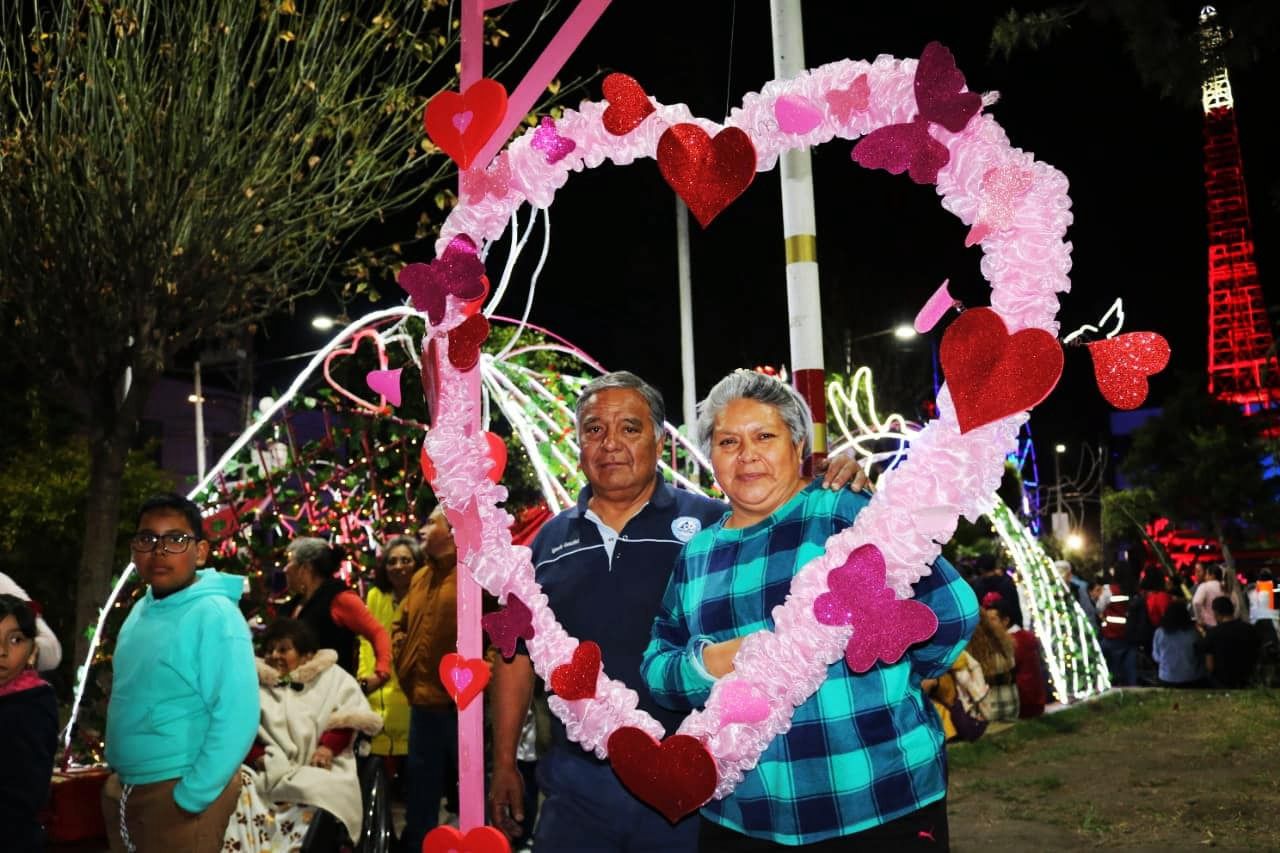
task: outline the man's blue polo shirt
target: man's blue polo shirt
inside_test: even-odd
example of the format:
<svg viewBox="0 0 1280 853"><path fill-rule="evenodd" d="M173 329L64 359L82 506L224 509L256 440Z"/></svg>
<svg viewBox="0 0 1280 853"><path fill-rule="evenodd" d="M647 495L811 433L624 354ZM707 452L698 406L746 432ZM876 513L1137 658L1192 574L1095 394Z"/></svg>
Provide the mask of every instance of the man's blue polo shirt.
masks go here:
<svg viewBox="0 0 1280 853"><path fill-rule="evenodd" d="M560 624L574 638L594 641L600 646L605 673L638 692L639 708L653 715L672 734L685 715L662 707L652 700L640 672L641 660L678 554L686 541L724 516L727 506L702 494L675 488L660 479L650 500L620 531L610 558L597 523L587 516L591 487L583 488L576 505L558 514L539 531L531 546L536 578ZM553 719L553 734L558 745L568 741L561 722Z"/></svg>

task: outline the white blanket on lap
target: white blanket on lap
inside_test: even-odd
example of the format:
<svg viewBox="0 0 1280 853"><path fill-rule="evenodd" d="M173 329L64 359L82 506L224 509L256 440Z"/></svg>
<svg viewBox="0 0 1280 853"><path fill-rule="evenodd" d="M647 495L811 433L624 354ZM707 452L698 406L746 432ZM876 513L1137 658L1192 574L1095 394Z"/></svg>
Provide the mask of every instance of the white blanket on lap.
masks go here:
<svg viewBox="0 0 1280 853"><path fill-rule="evenodd" d="M359 839L361 828L362 804L354 754L351 745L335 756L329 769L310 766L323 731L348 728L373 736L382 728L382 719L371 710L357 682L336 664L337 654L325 648L291 673L280 674L259 658L257 662L260 684L261 719L258 738L266 745L262 771L251 767L256 788L268 802L303 803L327 810L345 825L353 841Z"/></svg>

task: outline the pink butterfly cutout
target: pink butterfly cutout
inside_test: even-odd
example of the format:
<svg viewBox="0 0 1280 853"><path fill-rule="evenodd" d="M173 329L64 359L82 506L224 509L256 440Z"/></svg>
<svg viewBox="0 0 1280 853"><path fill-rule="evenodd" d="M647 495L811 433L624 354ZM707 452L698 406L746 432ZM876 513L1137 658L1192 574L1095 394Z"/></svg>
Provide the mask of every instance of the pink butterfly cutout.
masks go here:
<svg viewBox="0 0 1280 853"><path fill-rule="evenodd" d="M982 194L977 218L965 240L965 246L969 247L979 242L992 232L1007 229L1012 225L1014 216L1013 207L1030 190L1033 180L1032 171L1011 165L989 169L984 175L980 187Z"/></svg>
<svg viewBox="0 0 1280 853"><path fill-rule="evenodd" d="M576 143L572 140L558 134L554 120L548 116L544 116L541 120L532 140L532 146L544 153L548 164L554 164L563 159L576 148Z"/></svg>
<svg viewBox="0 0 1280 853"><path fill-rule="evenodd" d="M825 96L830 112L843 124L847 124L851 120L853 112L862 112L868 109L870 101L870 85L866 74L861 74L855 79L848 89L830 91Z"/></svg>
<svg viewBox="0 0 1280 853"><path fill-rule="evenodd" d="M463 172L461 183L463 196L467 203L478 203L488 196L503 198L510 193L511 172L510 163L505 151L493 161L489 169L471 169Z"/></svg>
<svg viewBox="0 0 1280 853"><path fill-rule="evenodd" d="M459 557L463 560L479 551L482 543L481 532L482 523L474 500L468 500L462 508L457 510L446 507L445 514L451 528Z"/></svg>
<svg viewBox="0 0 1280 853"><path fill-rule="evenodd" d="M482 616L481 621L483 627L504 658L512 658L516 651L517 639L531 640L534 635L531 610L516 594L509 594L506 606L495 612Z"/></svg>
<svg viewBox="0 0 1280 853"><path fill-rule="evenodd" d="M846 661L854 672L861 673L870 669L879 660L892 664L899 660L909 646L932 637L938 626L937 617L929 607L917 601L897 599L895 593L885 585L886 567L883 556L877 546L866 544L854 550L843 565L831 571L828 576L829 591L818 596L814 604L815 618L824 625L852 625L854 630L845 652Z"/></svg>
<svg viewBox="0 0 1280 853"><path fill-rule="evenodd" d="M483 279L485 268L478 256L475 244L467 235L458 235L451 240L443 253L429 264L415 263L405 266L398 275L398 283L410 296L415 307L427 313L432 324L438 324L444 318L447 295L452 295L464 301L472 301L483 297L486 287Z"/></svg>
<svg viewBox="0 0 1280 853"><path fill-rule="evenodd" d="M913 121L882 127L865 136L853 149L851 157L865 168L881 168L893 174L907 173L914 182L924 184L936 183L938 171L949 162L949 150L928 133L930 123L940 125L954 133L960 132L983 105L979 93L962 91L965 87L964 75L957 69L952 53L938 42L931 42L925 48L918 63L914 80L914 89L918 111Z"/></svg>

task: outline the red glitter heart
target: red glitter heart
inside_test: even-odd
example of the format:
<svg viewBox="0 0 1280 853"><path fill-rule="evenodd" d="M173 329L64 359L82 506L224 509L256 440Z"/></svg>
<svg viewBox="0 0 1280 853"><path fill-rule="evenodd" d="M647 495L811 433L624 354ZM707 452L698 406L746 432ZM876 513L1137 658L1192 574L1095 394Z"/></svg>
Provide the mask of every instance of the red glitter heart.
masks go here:
<svg viewBox="0 0 1280 853"><path fill-rule="evenodd" d="M702 742L688 735L673 735L660 743L637 727L625 726L617 729L607 741L610 764L624 786L639 799L658 810L673 824L708 802L715 791L717 776L714 760Z"/></svg>
<svg viewBox="0 0 1280 853"><path fill-rule="evenodd" d="M1169 361L1171 350L1165 338L1155 332L1132 332L1114 338L1092 342L1087 345L1093 361L1096 380L1102 395L1112 405L1121 410L1132 410L1141 405L1149 392L1147 377L1163 370Z"/></svg>
<svg viewBox="0 0 1280 853"><path fill-rule="evenodd" d="M732 127L722 129L713 139L699 126L692 124L678 124L667 129L660 138L657 149L658 166L663 177L685 202L703 229L751 184L756 173L757 155L749 136L740 129Z"/></svg>
<svg viewBox="0 0 1280 853"><path fill-rule="evenodd" d="M1001 317L988 307L966 310L946 329L940 348L940 358L962 433L1033 407L1045 399L1059 381L1063 367L1063 351L1056 338L1042 329L1029 328L1010 335Z"/></svg>
<svg viewBox="0 0 1280 853"><path fill-rule="evenodd" d="M593 698L596 694L596 686L601 666L601 651L599 646L591 641L583 641L575 648L570 662L556 667L551 671L550 686L552 691L566 701L570 701Z"/></svg>
<svg viewBox="0 0 1280 853"><path fill-rule="evenodd" d="M507 113L507 92L501 84L491 79L480 79L460 94L449 90L439 92L428 102L424 116L424 128L431 141L446 153L464 170L470 168L475 157L498 128Z"/></svg>
<svg viewBox="0 0 1280 853"><path fill-rule="evenodd" d="M422 853L510 853L511 848L505 835L493 826L480 826L472 828L464 834L458 829L448 825L435 827L424 839Z"/></svg>
<svg viewBox="0 0 1280 853"><path fill-rule="evenodd" d="M459 371L468 371L478 363L481 346L488 336L490 329L487 319L480 313L469 317L460 324L448 332L448 357L451 364Z"/></svg>
<svg viewBox="0 0 1280 853"><path fill-rule="evenodd" d="M631 76L621 73L612 73L605 78L602 85L602 91L609 104L602 116L602 124L608 132L617 136L626 135L640 125L655 109L643 87Z"/></svg>
<svg viewBox="0 0 1280 853"><path fill-rule="evenodd" d="M438 671L442 685L460 709L465 709L470 703L484 688L490 678L490 670L488 664L482 659L468 659L457 653L446 653L439 664Z"/></svg>

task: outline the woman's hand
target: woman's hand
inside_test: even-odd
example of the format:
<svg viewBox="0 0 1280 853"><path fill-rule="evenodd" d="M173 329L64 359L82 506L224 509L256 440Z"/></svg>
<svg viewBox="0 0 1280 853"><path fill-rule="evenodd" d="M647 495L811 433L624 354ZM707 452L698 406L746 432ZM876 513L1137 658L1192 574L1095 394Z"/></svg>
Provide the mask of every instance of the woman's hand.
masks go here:
<svg viewBox="0 0 1280 853"><path fill-rule="evenodd" d="M318 747L311 760L310 764L319 768L326 769L330 769L334 758L334 754L330 748L322 745Z"/></svg>
<svg viewBox="0 0 1280 853"><path fill-rule="evenodd" d="M389 675L375 672L373 675L360 679L359 683L364 693L368 696L382 688L389 680Z"/></svg>
<svg viewBox="0 0 1280 853"><path fill-rule="evenodd" d="M850 448L827 458L816 467L815 473L824 474L823 487L832 490L838 490L848 485L853 491L874 490L866 473L859 464L854 451Z"/></svg>
<svg viewBox="0 0 1280 853"><path fill-rule="evenodd" d="M730 640L708 645L702 651L704 668L714 677L718 679L733 671L733 659L745 637L738 637Z"/></svg>

